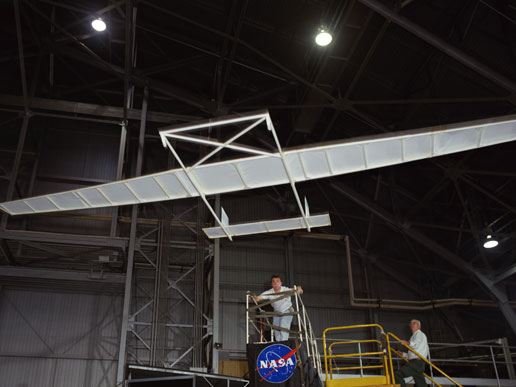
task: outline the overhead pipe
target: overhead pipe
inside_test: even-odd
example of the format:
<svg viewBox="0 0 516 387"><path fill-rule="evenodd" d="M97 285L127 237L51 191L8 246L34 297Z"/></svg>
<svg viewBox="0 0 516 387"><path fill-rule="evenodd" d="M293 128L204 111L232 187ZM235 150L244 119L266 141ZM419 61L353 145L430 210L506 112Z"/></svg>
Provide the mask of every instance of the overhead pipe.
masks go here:
<svg viewBox="0 0 516 387"><path fill-rule="evenodd" d="M360 298L355 297L352 269L350 247L348 235L345 237L346 249L346 256L348 272L348 279L350 299L350 305L360 307L384 309L413 310L428 310L453 306L468 306L491 307L495 308L499 307L498 303L490 300L453 298L447 299L425 300L410 300L388 299ZM508 302L512 307L516 307L516 302Z"/></svg>
<svg viewBox="0 0 516 387"><path fill-rule="evenodd" d="M477 282L483 285L486 289L498 302L498 307L504 316L512 330L516 333L516 314L513 309L514 305L514 301L510 301L505 291L496 287L493 282L483 273L454 253L419 231L411 227L410 223L399 220L395 216L357 192L343 184L332 183L330 186L353 201L387 222L391 226L419 243L440 256L454 266L475 278Z"/></svg>

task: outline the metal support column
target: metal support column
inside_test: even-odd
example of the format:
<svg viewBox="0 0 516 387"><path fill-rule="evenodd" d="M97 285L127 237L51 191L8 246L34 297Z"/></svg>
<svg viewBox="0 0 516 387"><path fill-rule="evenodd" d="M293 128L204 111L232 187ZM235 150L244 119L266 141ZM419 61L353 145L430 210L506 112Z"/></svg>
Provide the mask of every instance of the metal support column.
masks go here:
<svg viewBox="0 0 516 387"><path fill-rule="evenodd" d="M20 74L22 86L24 109L25 115L24 115L17 146L14 163L11 172L9 184L5 201L9 201L12 200L16 184L17 177L23 151L24 144L30 117L27 86L23 49L23 40L21 27L19 1L18 0L14 0L14 13L16 25L17 41L18 52L19 58ZM5 212L2 216L0 224L0 229L5 230L7 225L8 216Z"/></svg>
<svg viewBox="0 0 516 387"><path fill-rule="evenodd" d="M499 339L503 349L505 363L506 363L508 374L509 379L516 379L516 373L514 367L514 363L512 359L511 352L510 350L508 341L506 337Z"/></svg>
<svg viewBox="0 0 516 387"><path fill-rule="evenodd" d="M166 357L167 354L165 348L167 344L167 327L166 327L168 316L168 268L170 253L171 225L172 216L170 211L165 211L163 219L160 223L159 241L157 255L155 276L152 321L150 360L151 365L161 367L165 365Z"/></svg>
<svg viewBox="0 0 516 387"><path fill-rule="evenodd" d="M127 138L127 122L123 122L121 126L120 133L120 138L118 158L116 177L115 180L121 180L122 178L123 167L125 155L125 151ZM112 211L112 217L110 233L110 237L115 237L117 232L118 214L118 206L115 206Z"/></svg>
<svg viewBox="0 0 516 387"><path fill-rule="evenodd" d="M214 241L213 260L213 320L212 324L213 328L212 337L212 373L218 373L219 347L220 327L221 325L219 320L220 310L219 297L220 299L220 239L218 238ZM221 210L220 195L216 195L215 200L215 211L218 216L220 216Z"/></svg>
<svg viewBox="0 0 516 387"><path fill-rule="evenodd" d="M118 158L116 177L116 180L121 180L122 178L123 169L127 139L128 121L128 111L132 106L133 100L131 96L131 91L129 85L130 72L133 66L134 55L135 55L132 44L132 37L131 28L135 29L135 24L133 20L133 8L131 0L126 0L125 31L125 45L124 90L123 121L122 120L120 139ZM115 237L117 232L118 218L118 207L114 207L112 215L112 219L110 233L110 237ZM144 110L142 107L142 115Z"/></svg>
<svg viewBox="0 0 516 387"><path fill-rule="evenodd" d="M130 237L128 250L126 275L124 297L123 311L121 333L120 338L119 357L117 375L117 384L122 383L125 379L126 348L127 340L127 335L129 327L129 317L131 302L132 286L134 263L134 259L136 235L136 223L138 211L137 205L133 205L132 209L130 233Z"/></svg>
<svg viewBox="0 0 516 387"><path fill-rule="evenodd" d="M286 278L285 278L287 286L293 286L295 283L294 272L294 268L293 245L293 237L291 236L287 236L286 239L285 255L286 259Z"/></svg>
<svg viewBox="0 0 516 387"><path fill-rule="evenodd" d="M204 285L205 281L204 276L204 272L205 238L202 229L204 221L205 207L202 200L198 198L197 211L197 225L196 229L197 233L197 246L195 267L194 296L194 310L193 333L193 341L192 366L196 369L200 369L204 366L203 357L203 321L204 299Z"/></svg>
<svg viewBox="0 0 516 387"><path fill-rule="evenodd" d="M13 167L11 171L9 184L5 201L9 201L13 199L13 195L15 189L18 172L21 161L24 146L30 118L30 113L26 113L23 119L17 146ZM5 230L7 226L8 214L4 213L2 216L0 229Z"/></svg>
<svg viewBox="0 0 516 387"><path fill-rule="evenodd" d="M129 316L131 304L132 292L132 285L134 266L134 259L136 240L136 233L138 209L138 205L133 205L132 208L130 232L126 266L126 273L124 297L123 311L121 333L120 338L119 357L117 375L117 384L123 383L125 376L126 349L127 341L127 335L129 327ZM136 176L141 175L143 160L144 141L146 126L148 99L148 93L145 88L141 114L139 143L136 170Z"/></svg>

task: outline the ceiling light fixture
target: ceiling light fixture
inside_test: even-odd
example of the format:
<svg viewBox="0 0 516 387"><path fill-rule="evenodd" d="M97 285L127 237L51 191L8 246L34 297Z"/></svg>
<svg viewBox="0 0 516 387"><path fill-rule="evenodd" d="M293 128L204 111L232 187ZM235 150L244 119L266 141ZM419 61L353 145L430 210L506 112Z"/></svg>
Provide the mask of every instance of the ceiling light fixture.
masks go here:
<svg viewBox="0 0 516 387"><path fill-rule="evenodd" d="M320 28L318 33L315 38L315 42L320 46L326 46L330 44L332 40L332 35L327 31L323 28Z"/></svg>
<svg viewBox="0 0 516 387"><path fill-rule="evenodd" d="M487 249L496 247L498 245L498 241L495 239L493 239L492 235L487 235L486 240L483 245L484 248L488 248Z"/></svg>
<svg viewBox="0 0 516 387"><path fill-rule="evenodd" d="M96 18L98 19L93 20L91 24L92 28L97 31L101 32L105 30L106 30L106 23L100 18Z"/></svg>

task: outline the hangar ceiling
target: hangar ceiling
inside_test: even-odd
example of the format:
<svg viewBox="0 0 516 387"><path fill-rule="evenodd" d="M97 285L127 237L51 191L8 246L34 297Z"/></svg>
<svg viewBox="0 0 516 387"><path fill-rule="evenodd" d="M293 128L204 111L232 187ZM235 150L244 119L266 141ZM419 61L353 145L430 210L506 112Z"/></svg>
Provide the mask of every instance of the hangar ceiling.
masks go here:
<svg viewBox="0 0 516 387"><path fill-rule="evenodd" d="M115 168L113 179L160 171L171 167L168 153L161 148L157 130L165 125L268 108L283 148L325 141L514 114L516 103L516 2L512 0L387 0L137 1L88 1L17 0L1 3L0 70L1 200L60 191L55 183L72 188L108 182L92 173L39 173L41 151L60 139L46 130L128 136L126 151L108 156ZM421 297L493 298L501 303L502 311L516 330L507 301L516 299L515 277L516 219L514 144L510 143L467 152L298 185L300 194L309 197L312 212L329 210L333 221L328 233L350 235L353 253L379 267L415 281L429 292ZM131 211L121 206L117 226L97 235L34 234L29 218L2 218L1 264L37 267L71 267L88 271L87 257L114 251L123 255L125 235ZM291 216L297 210L289 205L289 188L280 188L225 195L224 201L242 195L267 197L283 216ZM333 43L324 49L313 44L314 33L322 24L334 34ZM138 162L137 158L142 109L146 114L145 154ZM94 32L89 25L95 15L104 18L109 28L103 33ZM481 244L488 233L500 241L499 247L486 251ZM253 142L263 147L272 146L269 137L253 134ZM79 212L59 216L90 220L96 215ZM196 160L200 149L186 146L181 150ZM124 264L108 267L113 272L124 271ZM102 220L107 225L114 216L107 214ZM153 210L141 211L152 221Z"/></svg>

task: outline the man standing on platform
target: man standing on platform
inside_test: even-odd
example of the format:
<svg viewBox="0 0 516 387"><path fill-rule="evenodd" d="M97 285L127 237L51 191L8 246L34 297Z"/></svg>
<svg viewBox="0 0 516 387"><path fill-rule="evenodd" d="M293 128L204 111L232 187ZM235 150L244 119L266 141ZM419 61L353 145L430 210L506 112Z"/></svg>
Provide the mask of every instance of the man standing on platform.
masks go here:
<svg viewBox="0 0 516 387"><path fill-rule="evenodd" d="M411 351L402 355L408 359L408 363L405 363L399 370L394 373L396 384L400 384L401 387L407 387L404 378L412 376L416 387L426 387L424 372L425 368L425 362ZM412 333L412 335L409 341L401 340L401 343L411 348L425 359L427 359L429 355L429 349L426 335L421 330L421 322L414 319L410 321L410 326Z"/></svg>
<svg viewBox="0 0 516 387"><path fill-rule="evenodd" d="M272 288L264 292L258 296L254 295L252 297L257 302L264 300L272 300L283 297L281 295L275 297L275 293L281 293L294 289L282 286L282 282L279 275L272 275L271 280ZM291 297L289 296L276 301L271 304L276 313L286 313L293 311L292 306ZM273 325L281 327L290 330L290 328L293 316L291 314L286 316L273 316ZM274 329L274 336L276 341L287 341L289 336L289 331L281 331ZM296 290L299 295L303 293L301 286L296 286Z"/></svg>

